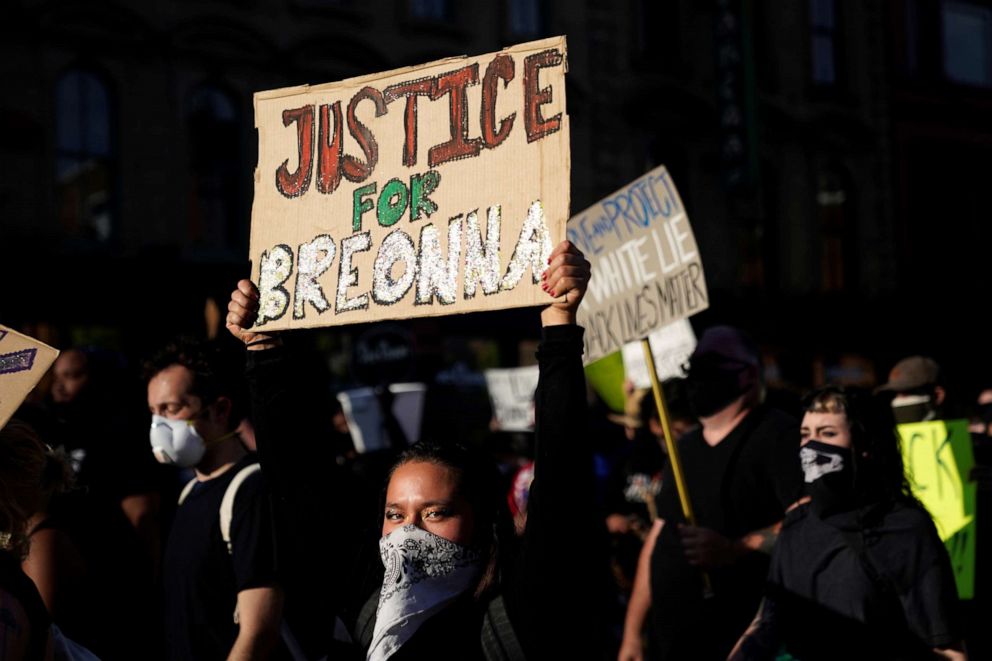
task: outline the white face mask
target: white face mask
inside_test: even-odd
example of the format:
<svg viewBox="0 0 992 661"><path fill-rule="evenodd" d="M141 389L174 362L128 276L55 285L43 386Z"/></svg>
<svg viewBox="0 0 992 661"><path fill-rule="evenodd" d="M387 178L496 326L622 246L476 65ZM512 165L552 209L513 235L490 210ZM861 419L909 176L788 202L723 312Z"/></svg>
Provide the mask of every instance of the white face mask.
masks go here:
<svg viewBox="0 0 992 661"><path fill-rule="evenodd" d="M380 554L386 570L380 594L372 641L366 658L370 661L383 661L393 655L418 629L428 619L475 585L482 570L480 554L471 548L457 544L413 525L405 525L380 539Z"/></svg>
<svg viewBox="0 0 992 661"><path fill-rule="evenodd" d="M187 468L196 466L202 459L206 449L206 443L194 426L192 420L171 420L159 415L153 415L151 423L150 436L151 447L157 461L164 464L172 464Z"/></svg>

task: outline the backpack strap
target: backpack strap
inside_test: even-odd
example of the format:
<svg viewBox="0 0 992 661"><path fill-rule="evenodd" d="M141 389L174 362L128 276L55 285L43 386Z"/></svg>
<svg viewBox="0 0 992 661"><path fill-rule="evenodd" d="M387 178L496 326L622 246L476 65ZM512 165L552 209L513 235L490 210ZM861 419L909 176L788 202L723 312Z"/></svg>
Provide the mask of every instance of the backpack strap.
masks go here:
<svg viewBox="0 0 992 661"><path fill-rule="evenodd" d="M260 464L253 463L242 468L231 481L226 489L220 505L219 518L222 538L225 544L229 554L233 555L233 548L231 538L231 530L235 500L241 485L250 477L261 470Z"/></svg>
<svg viewBox="0 0 992 661"><path fill-rule="evenodd" d="M178 498L177 504L182 505L186 499L190 494L192 492L198 481L196 478L193 478L184 486Z"/></svg>
<svg viewBox="0 0 992 661"><path fill-rule="evenodd" d="M487 661L525 661L526 656L517 637L507 612L502 595L498 595L490 601L483 619L481 638L482 647Z"/></svg>

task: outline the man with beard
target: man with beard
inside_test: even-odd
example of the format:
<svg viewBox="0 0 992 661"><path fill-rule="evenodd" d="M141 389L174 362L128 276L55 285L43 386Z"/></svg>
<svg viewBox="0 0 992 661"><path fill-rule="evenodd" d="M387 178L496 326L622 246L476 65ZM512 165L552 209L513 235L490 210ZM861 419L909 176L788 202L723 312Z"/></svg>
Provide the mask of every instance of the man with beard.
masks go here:
<svg viewBox="0 0 992 661"><path fill-rule="evenodd" d="M735 328L720 326L706 330L691 357L686 386L689 403L702 426L686 434L677 444L696 525L688 525L683 515L671 467L667 468L657 502L658 518L650 531L639 560L634 589L626 618L619 660L645 659L642 633L649 610L653 616L647 657L654 659L724 659L750 621L761 598L771 550L786 510L802 496L802 475L797 457L798 425L789 415L763 406L760 362L754 346Z"/></svg>

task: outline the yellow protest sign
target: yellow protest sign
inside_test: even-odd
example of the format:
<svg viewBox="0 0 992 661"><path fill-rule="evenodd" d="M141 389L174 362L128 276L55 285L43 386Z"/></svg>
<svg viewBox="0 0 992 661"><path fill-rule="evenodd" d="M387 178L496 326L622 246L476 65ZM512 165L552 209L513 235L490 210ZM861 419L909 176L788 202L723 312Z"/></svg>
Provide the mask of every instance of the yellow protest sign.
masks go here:
<svg viewBox="0 0 992 661"><path fill-rule="evenodd" d="M974 462L970 435L966 420L941 420L900 425L897 429L900 436L904 466L913 492L930 513L950 556L960 599L968 599L974 596L977 485L970 478Z"/></svg>

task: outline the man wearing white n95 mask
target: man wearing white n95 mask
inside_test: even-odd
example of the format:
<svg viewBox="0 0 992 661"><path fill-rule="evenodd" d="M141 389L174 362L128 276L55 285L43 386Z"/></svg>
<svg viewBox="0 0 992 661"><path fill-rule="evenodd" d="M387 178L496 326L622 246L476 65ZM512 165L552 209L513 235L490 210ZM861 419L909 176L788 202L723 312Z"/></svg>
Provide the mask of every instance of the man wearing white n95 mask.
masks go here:
<svg viewBox="0 0 992 661"><path fill-rule="evenodd" d="M246 451L235 430L241 418L234 370L227 369L219 352L206 344L184 341L171 344L146 364L148 403L152 418L149 440L157 461L194 469L195 477L183 490L165 551L163 573L165 605L164 616L169 659L242 659L269 658L278 642L282 610L282 592L277 584L267 492L254 456Z"/></svg>

